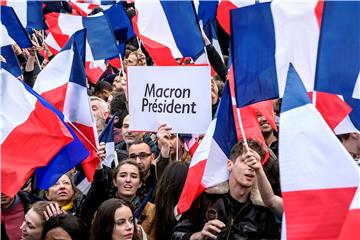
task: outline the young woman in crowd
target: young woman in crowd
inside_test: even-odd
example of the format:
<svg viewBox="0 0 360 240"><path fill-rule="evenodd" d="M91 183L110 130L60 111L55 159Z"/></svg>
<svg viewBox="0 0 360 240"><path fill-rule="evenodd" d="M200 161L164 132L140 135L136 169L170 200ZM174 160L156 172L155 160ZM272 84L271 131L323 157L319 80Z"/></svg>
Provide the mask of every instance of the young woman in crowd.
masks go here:
<svg viewBox="0 0 360 240"><path fill-rule="evenodd" d="M53 215L60 214L61 211L58 205L49 201L38 201L32 205L32 206L26 214L23 222L20 228L22 233L21 240L40 240L42 235L43 228L46 220Z"/></svg>
<svg viewBox="0 0 360 240"><path fill-rule="evenodd" d="M136 240L145 239L142 237L146 235L142 230L142 228L138 227L135 222L135 217L132 208L131 204L121 199L115 198L111 198L102 203L98 209L96 213L92 224L91 233L91 240Z"/></svg>
<svg viewBox="0 0 360 240"><path fill-rule="evenodd" d="M185 182L188 170L189 164L185 162L171 162L165 169L162 175L157 184L155 202L155 215L153 228L155 233L155 238L159 240L162 239L170 239L172 234L172 228L176 225L177 221L175 217L175 209Z"/></svg>
<svg viewBox="0 0 360 240"><path fill-rule="evenodd" d="M148 202L143 206L140 201L139 190L142 184L143 174L138 165L134 160L123 160L116 168L112 180L113 186L108 186L108 182L103 170L99 165L99 169L95 173L94 180L83 204L81 214L82 219L90 223L91 219L93 219L94 214L99 206L105 201L110 198L121 198L129 202L131 202L135 210L142 210L141 214L138 218L138 223L144 227L145 233L152 236L152 223L154 215L154 205Z"/></svg>
<svg viewBox="0 0 360 240"><path fill-rule="evenodd" d="M56 216L50 217L46 222L43 228L42 235L42 240L87 240L89 239L89 229L87 225L84 221L77 217L69 214L61 214Z"/></svg>

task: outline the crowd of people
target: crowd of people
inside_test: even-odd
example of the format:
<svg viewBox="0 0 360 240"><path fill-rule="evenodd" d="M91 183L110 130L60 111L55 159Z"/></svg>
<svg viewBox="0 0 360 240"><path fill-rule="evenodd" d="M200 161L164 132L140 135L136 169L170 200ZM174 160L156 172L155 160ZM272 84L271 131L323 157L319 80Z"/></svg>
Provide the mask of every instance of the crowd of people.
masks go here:
<svg viewBox="0 0 360 240"><path fill-rule="evenodd" d="M89 84L89 98L98 134L104 130L108 121L114 116L114 125L113 129L116 155L110 167L99 163L88 191L84 192L79 191L74 182L75 174L82 169L73 169L61 176L53 186L46 190L37 189L35 177L31 177L21 190L13 198L1 193L1 239L11 239L38 240L42 239L105 240L111 239L154 240L170 239L179 240L234 239L280 239L283 208L279 175L278 148L278 134L264 117L258 114L258 119L270 156L263 167L261 163L265 156L264 147L258 142L248 138L246 148L243 140L232 147L230 158L227 163L229 178L227 182L213 191L205 191L193 203L190 209L181 215L177 213L176 207L185 182L191 159L191 155L184 144L184 136L173 133L171 127L165 123L160 125L157 132L129 132L130 121L126 85L126 70L128 66L148 66L154 64L145 49L135 40L127 44L123 62L124 71L108 65L108 69L95 84ZM46 45L40 30L32 34L33 48L23 49L13 46L23 72L22 80L31 87L35 84L37 75L54 56ZM221 91L227 76L226 57L220 55L203 32L204 41L210 63L216 73L211 80L211 92L213 115L214 115L221 97ZM350 133L338 137L355 160L360 158L360 134ZM69 6L64 3L43 11L56 11L69 12ZM100 160L104 160L106 155L104 143L100 143L97 154ZM280 100L274 100L274 119L279 113ZM126 5L129 17L133 16L133 5ZM228 45L225 36L220 42L224 49ZM102 11L96 7L95 12Z"/></svg>

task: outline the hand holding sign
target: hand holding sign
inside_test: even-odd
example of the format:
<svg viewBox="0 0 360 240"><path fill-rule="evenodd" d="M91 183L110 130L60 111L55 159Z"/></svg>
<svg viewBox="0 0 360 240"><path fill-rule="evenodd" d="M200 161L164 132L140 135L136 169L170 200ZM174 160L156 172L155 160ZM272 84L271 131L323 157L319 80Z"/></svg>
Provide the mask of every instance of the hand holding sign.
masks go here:
<svg viewBox="0 0 360 240"><path fill-rule="evenodd" d="M207 128L211 121L211 103L210 70L209 66L172 66L140 67L128 67L128 80L129 110L131 118L131 131L156 131L161 123L165 122L171 125L173 133L193 133L200 134L205 133Z"/></svg>

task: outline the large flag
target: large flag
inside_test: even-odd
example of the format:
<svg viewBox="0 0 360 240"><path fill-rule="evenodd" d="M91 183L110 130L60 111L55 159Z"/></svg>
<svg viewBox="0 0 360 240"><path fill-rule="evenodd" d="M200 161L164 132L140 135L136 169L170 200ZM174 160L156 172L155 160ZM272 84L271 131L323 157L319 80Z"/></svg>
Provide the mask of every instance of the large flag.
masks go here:
<svg viewBox="0 0 360 240"><path fill-rule="evenodd" d="M355 162L322 118L320 114L311 103L304 86L293 66L290 65L285 92L283 99L281 113L281 128L279 140L280 179L286 219L286 239L338 239L359 185L359 169Z"/></svg>
<svg viewBox="0 0 360 240"><path fill-rule="evenodd" d="M42 7L42 1L24 0L0 0L0 4L4 6L8 6L13 8L21 23L28 33L32 33L34 29L38 29L37 30L46 28L46 24L43 20Z"/></svg>
<svg viewBox="0 0 360 240"><path fill-rule="evenodd" d="M319 34L319 28L321 11L321 5L317 0L304 2L300 4L298 2L276 1L269 3L261 3L236 9L231 11L232 25L232 53L234 65L235 90L237 103L239 107L274 98L282 97L286 81L287 71L289 63L293 63L305 85L307 91L314 91L314 86L315 72ZM338 110L330 114L337 115L336 118L341 120L346 117L348 107L346 103L340 102L338 96L322 95L315 102L322 102L316 106L326 105ZM339 123L344 125L343 121L337 121L329 124L335 128ZM324 115L326 111L321 111L325 119L334 119Z"/></svg>
<svg viewBox="0 0 360 240"><path fill-rule="evenodd" d="M207 63L204 47L205 47L197 20L193 4L191 1L157 1L136 1L135 6L137 10L137 15L132 19L135 32L154 61L156 65L177 65L175 59L181 58L190 57L197 63Z"/></svg>
<svg viewBox="0 0 360 240"><path fill-rule="evenodd" d="M342 95L344 99L352 108L350 115L352 122L358 131L360 131L360 36L360 1L347 1L343 2L331 1L326 1L324 5L318 56L315 89L319 91Z"/></svg>
<svg viewBox="0 0 360 240"><path fill-rule="evenodd" d="M319 38L319 27L317 18L315 14L315 9L317 5L317 0L303 2L281 1L276 1L269 3L261 3L236 9L231 11L232 45L232 52L234 67L235 88L237 97L237 102L238 106L243 106L260 101L280 97L283 95L289 62L291 62L298 71L308 92L313 90L315 73L318 40Z"/></svg>
<svg viewBox="0 0 360 240"><path fill-rule="evenodd" d="M212 22L214 21L216 17L216 13L218 4L218 1L216 0L212 1L202 0L193 0L194 4L198 20L199 20L201 26L205 26L208 22Z"/></svg>
<svg viewBox="0 0 360 240"><path fill-rule="evenodd" d="M60 47L63 47L72 34L79 30L83 29L87 29L86 36L86 61L109 59L118 56L118 52L117 47L112 29L110 24L106 16L102 15L91 17L87 17L77 16L60 13L50 13L45 16L49 29L53 37L56 41Z"/></svg>
<svg viewBox="0 0 360 240"><path fill-rule="evenodd" d="M32 46L32 44L26 32L16 14L12 8L10 7L4 6L0 6L1 18L1 33L0 44L1 46L5 46L17 43L20 47L24 48L27 48Z"/></svg>
<svg viewBox="0 0 360 240"><path fill-rule="evenodd" d="M88 150L90 155L82 164L84 170L87 178L91 181L99 160L97 156L97 146L98 146L96 129L87 92L86 83L86 79L84 69L85 47L85 30L80 30L74 34L64 47L40 73L34 85L34 90L46 99L64 114L66 122L69 122L74 129L76 133Z"/></svg>
<svg viewBox="0 0 360 240"><path fill-rule="evenodd" d="M51 160L62 148L73 140L73 137L60 118L42 101L32 92L30 88L14 77L4 69L0 69L1 79L0 83L1 89L0 95L2 106L0 109L1 122L0 126L1 130L1 192L9 196L14 196L31 175L37 167L46 166Z"/></svg>
<svg viewBox="0 0 360 240"><path fill-rule="evenodd" d="M230 151L232 147L237 141L235 125L232 110L229 85L226 83L223 91L221 100L218 108L217 117L211 122L203 139L200 143L193 155L186 181L178 203L177 209L179 213L182 213L189 209L194 199L195 199L207 188L212 187L227 180L229 174L227 168L227 161L230 156Z"/></svg>
<svg viewBox="0 0 360 240"><path fill-rule="evenodd" d="M87 29L86 50L86 73L89 81L95 84L97 81L99 76L106 70L105 59L111 59L119 56L118 46L116 42L111 22L109 17L101 14L96 16L87 17L77 16L60 13L50 13L45 16L49 29L50 33L46 41L46 42L52 50L58 50L63 47L72 34L79 30L83 29Z"/></svg>
<svg viewBox="0 0 360 240"><path fill-rule="evenodd" d="M257 0L220 0L218 4L217 12L217 16L216 16L219 23L226 33L231 34L230 27L230 11L237 8L244 7L255 4L256 3L263 2L267 2L270 0L265 0L261 1Z"/></svg>

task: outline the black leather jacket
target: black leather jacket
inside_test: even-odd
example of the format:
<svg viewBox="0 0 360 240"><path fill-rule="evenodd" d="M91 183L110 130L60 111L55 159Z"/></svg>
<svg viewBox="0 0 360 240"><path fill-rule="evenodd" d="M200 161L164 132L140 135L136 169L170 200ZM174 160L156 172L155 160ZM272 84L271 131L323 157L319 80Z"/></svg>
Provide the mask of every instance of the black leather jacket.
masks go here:
<svg viewBox="0 0 360 240"><path fill-rule="evenodd" d="M210 220L217 219L225 223L226 227L217 235L217 239L229 239L233 240L244 239L280 239L280 224L276 222L275 216L268 208L260 206L254 205L250 200L247 202L238 206L238 212L234 211L234 200L231 200L230 194L210 194L204 193L195 201L189 210L185 213L183 215L173 231L172 240L188 240L193 233L201 231L205 223Z"/></svg>

